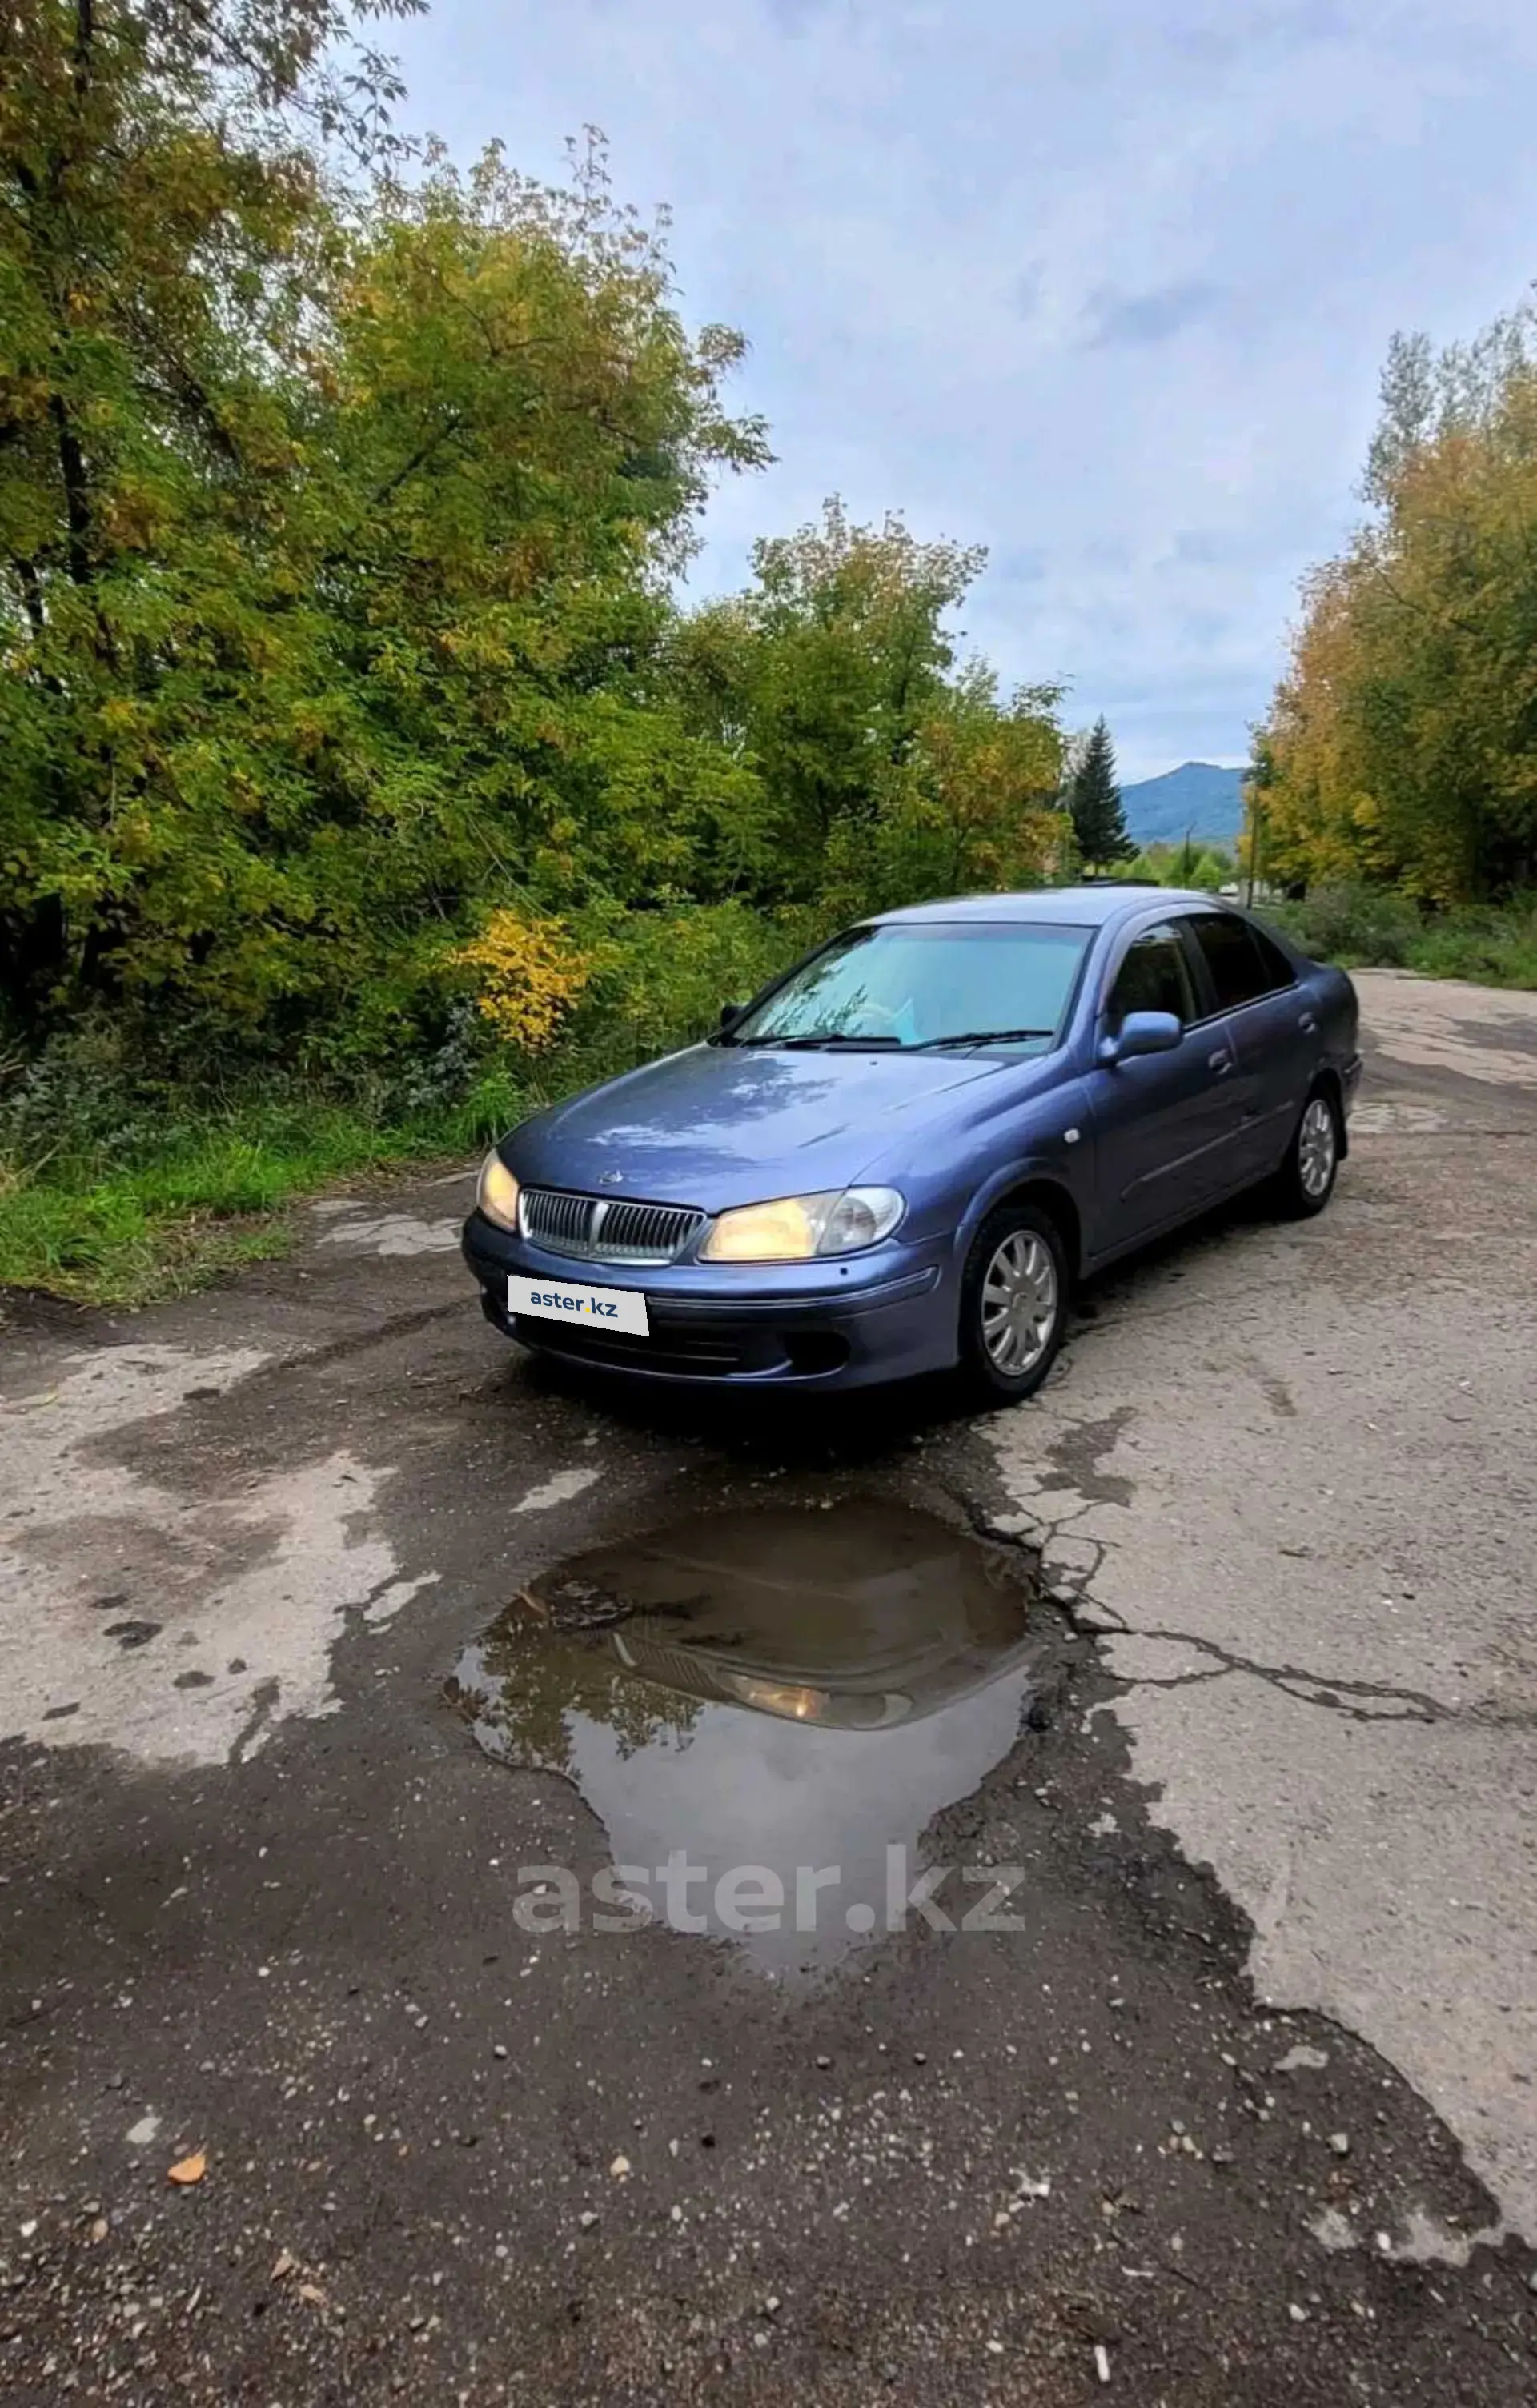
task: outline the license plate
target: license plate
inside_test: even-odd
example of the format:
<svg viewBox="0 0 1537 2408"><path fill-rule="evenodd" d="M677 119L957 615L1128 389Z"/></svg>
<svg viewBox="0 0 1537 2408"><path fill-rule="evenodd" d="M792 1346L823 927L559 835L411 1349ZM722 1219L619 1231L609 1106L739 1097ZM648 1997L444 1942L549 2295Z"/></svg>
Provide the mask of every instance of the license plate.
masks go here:
<svg viewBox="0 0 1537 2408"><path fill-rule="evenodd" d="M510 1274L508 1280L508 1315L545 1318L590 1328L649 1336L646 1296L639 1292L530 1279Z"/></svg>

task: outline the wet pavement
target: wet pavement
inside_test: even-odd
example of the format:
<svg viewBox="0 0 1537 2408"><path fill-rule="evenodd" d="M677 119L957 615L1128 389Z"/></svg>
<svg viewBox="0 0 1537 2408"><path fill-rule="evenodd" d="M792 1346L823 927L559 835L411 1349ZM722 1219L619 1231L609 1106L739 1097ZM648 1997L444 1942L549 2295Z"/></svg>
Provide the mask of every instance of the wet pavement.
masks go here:
<svg viewBox="0 0 1537 2408"><path fill-rule="evenodd" d="M1037 1408L973 1420L939 1391L784 1415L605 1392L524 1364L481 1323L449 1244L462 1185L333 1198L295 1258L133 1321L13 1307L0 1342L0 2386L17 2401L783 2401L1501 2403L1530 2401L1536 2376L1530 2142L1531 1627L1500 1564L1530 1598L1530 1453L1507 1415L1532 1122L1520 1088L1437 1064L1382 1062L1337 1205L1302 1234L1235 1213L1088 1297L1067 1359ZM1427 1231L1462 1232L1428 1271Z"/></svg>

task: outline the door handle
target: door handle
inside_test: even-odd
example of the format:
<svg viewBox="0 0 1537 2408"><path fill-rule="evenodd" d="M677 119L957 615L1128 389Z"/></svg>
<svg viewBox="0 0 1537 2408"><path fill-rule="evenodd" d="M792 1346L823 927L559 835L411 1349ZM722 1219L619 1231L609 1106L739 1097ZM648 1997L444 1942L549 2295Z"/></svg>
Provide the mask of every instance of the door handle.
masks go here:
<svg viewBox="0 0 1537 2408"><path fill-rule="evenodd" d="M1300 1015L1298 1025L1304 1032L1312 1032L1315 1026L1314 1015L1310 1011L1306 1011Z"/></svg>
<svg viewBox="0 0 1537 2408"><path fill-rule="evenodd" d="M1209 1054L1208 1059L1209 1068L1220 1076L1228 1073L1232 1068L1232 1054L1225 1050L1217 1050Z"/></svg>

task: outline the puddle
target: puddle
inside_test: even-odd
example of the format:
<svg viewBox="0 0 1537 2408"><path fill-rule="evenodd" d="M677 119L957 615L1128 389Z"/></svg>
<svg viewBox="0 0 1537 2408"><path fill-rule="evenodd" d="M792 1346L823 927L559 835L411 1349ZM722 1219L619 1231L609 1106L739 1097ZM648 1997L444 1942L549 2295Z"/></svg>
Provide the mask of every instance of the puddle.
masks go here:
<svg viewBox="0 0 1537 2408"><path fill-rule="evenodd" d="M970 1794L1013 1743L1037 1670L1053 1641L1009 1557L912 1508L853 1500L820 1509L789 1506L697 1515L624 1544L570 1559L534 1580L461 1660L448 1689L489 1756L567 1776L604 1823L622 1885L676 1928L729 1937L772 1971L824 1965L888 1928L924 1864L921 1836L938 1811ZM552 1879L548 1909L587 1925L596 1910ZM905 1879L898 1889L890 1849L904 1851ZM961 1913L984 1893L947 1891ZM662 1870L681 1855L693 1876Z"/></svg>

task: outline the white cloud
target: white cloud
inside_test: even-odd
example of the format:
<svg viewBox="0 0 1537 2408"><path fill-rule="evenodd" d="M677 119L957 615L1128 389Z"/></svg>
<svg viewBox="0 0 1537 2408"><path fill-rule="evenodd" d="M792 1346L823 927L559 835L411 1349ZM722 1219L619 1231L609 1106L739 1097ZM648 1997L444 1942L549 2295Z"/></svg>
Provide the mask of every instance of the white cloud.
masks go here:
<svg viewBox="0 0 1537 2408"><path fill-rule="evenodd" d="M865 517L899 506L920 531L988 542L995 561L967 621L1008 677L1070 676L1075 717L1108 712L1129 776L1197 752L1238 755L1276 676L1298 575L1348 527L1386 342L1400 324L1463 335L1519 296L1531 271L1537 159L1527 136L1537 88L1537 18L1523 0L438 0L428 22L395 29L411 91L410 115L466 151L496 134L531 171L556 172L564 136L593 121L610 136L617 188L641 205L669 201L686 308L741 324L754 345L739 396L770 416L778 466L718 497L697 583L737 582L753 536L796 523L835 488Z"/></svg>

